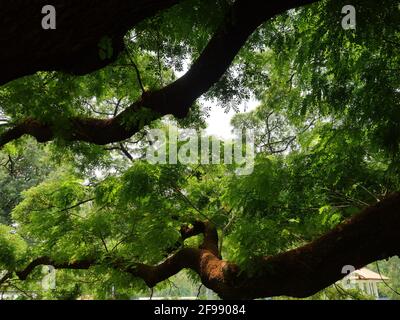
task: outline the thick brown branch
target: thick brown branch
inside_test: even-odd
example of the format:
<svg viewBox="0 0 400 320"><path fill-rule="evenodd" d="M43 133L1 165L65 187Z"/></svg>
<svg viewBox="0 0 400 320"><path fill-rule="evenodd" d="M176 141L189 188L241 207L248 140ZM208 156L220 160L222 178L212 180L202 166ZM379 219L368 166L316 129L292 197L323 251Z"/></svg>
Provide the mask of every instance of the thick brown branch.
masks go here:
<svg viewBox="0 0 400 320"><path fill-rule="evenodd" d="M143 20L154 15L158 12L166 9L179 2L179 0L129 0L95 1L83 0L79 1L61 0L53 0L49 3L56 8L57 18L56 30L43 30L41 22L44 16L41 12L43 7L50 2L45 0L13 0L13 1L0 1L0 38L3 42L4 46L0 52L0 85L12 80L38 71L53 70L67 71L76 74L84 74L101 68L112 62L124 48L123 38L127 31ZM99 53L101 40L106 38L110 40L112 47L112 56L104 60Z"/></svg>
<svg viewBox="0 0 400 320"><path fill-rule="evenodd" d="M318 0L289 0L272 2L263 0L254 0L250 3L246 0L239 0L233 4L221 26L202 53L186 74L176 81L160 90L144 94L141 100L136 102L114 118L105 120L95 119L72 118L65 129L61 130L54 124L47 124L31 119L25 121L0 136L0 148L9 142L19 138L25 134L33 136L40 142L50 141L56 136L68 141L82 141L102 145L126 140L141 129L137 121L132 121L135 115L141 108L145 107L154 111L154 118L147 118L148 122L167 114L171 114L179 118L187 116L190 108L197 98L206 92L220 79L250 35L254 32L261 23L289 9L311 3Z"/></svg>
<svg viewBox="0 0 400 320"><path fill-rule="evenodd" d="M151 94L144 102L146 106L162 114L172 114L179 118L185 117L194 101L209 90L223 75L229 67L241 48L245 45L246 41L261 24L279 14L291 9L318 1L319 0L292 0L276 1L254 0L249 2L248 0L238 0L232 6L222 24L210 41L200 56L195 62L187 73L175 82L160 90Z"/></svg>
<svg viewBox="0 0 400 320"><path fill-rule="evenodd" d="M181 227L181 235L183 240L187 239L196 235L203 234L204 237L202 245L201 244L200 249L204 249L209 251L213 253L214 255L219 256L218 245L218 233L216 227L212 223L208 221L204 222L200 221L195 221L192 227L186 226Z"/></svg>
<svg viewBox="0 0 400 320"><path fill-rule="evenodd" d="M139 103L136 103L127 108L126 110L115 117L110 119L80 118L72 118L64 124L65 128L58 128L53 125L45 123L32 119L28 119L20 123L13 128L0 135L0 148L6 144L25 135L29 135L35 137L38 142L47 142L52 140L57 136L67 141L82 141L100 145L104 145L125 140L129 138L134 134L142 129L141 124L137 121L129 121L131 115L133 115L137 112ZM158 115L154 115L155 120Z"/></svg>
<svg viewBox="0 0 400 320"><path fill-rule="evenodd" d="M191 269L198 273L203 284L217 293L224 299L249 299L284 295L296 297L307 297L334 283L344 277L343 267L349 265L360 268L374 261L383 259L400 254L400 193L397 193L373 206L369 207L353 218L338 226L323 236L304 246L273 256L261 257L253 261L258 272L251 276L242 271L233 263L221 260L218 254L218 248L213 247L218 241L215 228L209 223L195 223L192 228L182 228L182 237L188 237L204 233L204 243L199 249L193 248L184 248L157 266L151 266L139 264L126 268L123 263L118 264L114 262L112 266L143 279L149 287L153 287L158 283L167 279L184 269ZM17 273L21 279L26 279L27 275L37 266L43 264L51 264L57 268L86 269L95 263L90 260L72 263L58 264L47 258L40 258L31 263L25 270Z"/></svg>
<svg viewBox="0 0 400 320"><path fill-rule="evenodd" d="M374 261L400 254L400 235L398 231L400 226L400 192L382 201L374 206L368 208L323 236L304 246L275 256L261 257L253 262L257 265L258 274L250 276L242 271L233 263L221 260L218 254L218 248L214 246L218 241L215 228L209 223L195 223L192 228L182 228L182 237L185 238L203 233L205 239L203 245L199 249L191 248L184 248L157 266L150 266L142 264L137 264L132 267L124 268L114 263L114 266L144 280L148 286L153 287L158 283L165 280L186 268L191 269L198 273L204 285L213 290L225 299L249 299L284 295L296 297L305 297L317 292L346 276L342 271L344 266L349 265L360 268ZM61 264L54 264L49 258L42 258L33 262L24 271L17 273L22 280L32 271L35 266L42 264L52 264L58 268L81 269L87 269L94 261L89 261Z"/></svg>
<svg viewBox="0 0 400 320"><path fill-rule="evenodd" d="M74 262L60 263L56 262L52 259L48 257L40 257L31 262L25 269L18 272L15 272L20 280L26 280L29 275L37 266L46 265L50 265L57 269L68 269L77 270L88 269L96 263L92 260L86 260Z"/></svg>
<svg viewBox="0 0 400 320"><path fill-rule="evenodd" d="M400 227L400 193L396 193L377 204L366 209L351 219L339 225L331 231L305 246L275 256L265 257L256 262L261 272L258 276L239 278L240 285L223 296L230 298L252 298L284 295L296 297L307 297L336 282L345 276L342 272L344 266L350 265L357 269L375 261L388 258L400 254L400 235L398 231Z"/></svg>
<svg viewBox="0 0 400 320"><path fill-rule="evenodd" d="M254 261L259 272L255 276L250 276L244 273L239 273L239 268L234 264L224 261L207 249L185 249L158 266L154 267L140 265L135 274L143 278L148 284L155 285L158 281L162 281L173 275L184 268L189 268L196 271L200 276L204 285L218 293L221 297L231 299L248 299L283 295L297 297L307 297L334 283L346 275L342 272L344 266L349 265L360 268L374 261L400 254L400 235L398 231L400 226L400 192L365 210L359 214L308 245L274 256L260 258Z"/></svg>

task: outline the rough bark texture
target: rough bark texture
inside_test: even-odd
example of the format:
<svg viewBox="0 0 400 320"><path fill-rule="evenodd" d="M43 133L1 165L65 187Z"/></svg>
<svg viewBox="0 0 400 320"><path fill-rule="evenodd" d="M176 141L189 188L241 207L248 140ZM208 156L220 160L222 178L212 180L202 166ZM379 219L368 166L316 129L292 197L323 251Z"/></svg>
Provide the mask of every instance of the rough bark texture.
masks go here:
<svg viewBox="0 0 400 320"><path fill-rule="evenodd" d="M0 1L0 38L2 42L0 53L0 85L12 80L38 71L51 70L59 70L77 74L84 74L102 68L114 60L123 49L123 38L127 31L144 19L179 2L179 0L86 0L79 1L63 0L13 0L13 1ZM50 3L57 9L57 30L43 30L42 25L43 14L41 9ZM102 60L99 54L99 44L104 37L108 37L112 41L113 56L108 59Z"/></svg>
<svg viewBox="0 0 400 320"><path fill-rule="evenodd" d="M349 265L360 268L372 262L400 254L400 193L396 193L377 204L366 209L351 219L339 225L331 231L310 243L301 247L273 256L260 257L254 261L259 271L253 275L249 275L241 271L235 263L222 260L219 255L217 231L210 222L196 222L193 227L183 227L181 231L182 239L204 233L204 243L198 248L184 248L157 266L152 266L141 264L136 264L132 267L125 267L123 262L113 262L109 265L143 279L150 288L185 269L191 269L198 273L203 284L225 299L250 299L277 296L307 297L323 289L347 275L342 272L344 266ZM35 260L23 270L16 273L23 281L36 266L44 264L52 264L57 268L80 269L86 269L95 264L94 260L87 260L71 263L53 263L50 258L44 257ZM130 265L129 261L124 264Z"/></svg>
<svg viewBox="0 0 400 320"><path fill-rule="evenodd" d="M40 143L52 140L57 132L60 138L70 141L83 141L101 145L125 140L142 128L136 123L132 123L128 120L143 107L149 108L155 112L154 119L164 115L171 114L179 118L184 118L188 113L191 106L200 96L208 91L222 76L231 64L234 58L250 36L260 24L269 19L292 8L315 2L317 0L290 0L273 2L261 0L239 0L233 4L220 28L213 37L200 56L185 75L171 84L157 91L145 93L141 100L134 103L115 118L102 120L96 119L72 118L69 122L69 131L61 133L53 127L57 124L45 123L33 119L29 119L20 123L0 136L0 148L9 142L26 134L35 137Z"/></svg>

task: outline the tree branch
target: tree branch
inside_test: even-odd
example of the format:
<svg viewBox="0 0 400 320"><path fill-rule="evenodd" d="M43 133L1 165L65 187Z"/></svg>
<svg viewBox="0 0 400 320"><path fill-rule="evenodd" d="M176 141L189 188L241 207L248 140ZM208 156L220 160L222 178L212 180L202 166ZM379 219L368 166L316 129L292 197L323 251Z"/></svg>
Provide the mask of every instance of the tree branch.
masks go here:
<svg viewBox="0 0 400 320"><path fill-rule="evenodd" d="M24 269L20 271L16 272L16 274L20 280L26 280L30 274L37 266L46 265L50 265L57 269L68 269L77 270L88 269L97 263L93 260L85 260L74 262L59 263L55 261L49 257L41 257L34 260Z"/></svg>
<svg viewBox="0 0 400 320"><path fill-rule="evenodd" d="M359 214L317 239L302 247L272 256L259 257L253 261L259 271L252 275L242 272L236 264L222 260L219 256L218 249L218 235L214 226L208 222L195 222L192 227L185 226L180 230L183 239L204 233L204 240L200 248L184 248L158 265L132 264L125 262L111 262L110 266L143 279L149 287L153 287L158 283L165 280L186 268L193 270L200 276L202 283L225 299L250 299L283 295L302 298L313 294L338 281L347 274L342 273L343 266L350 265L358 269L372 262L400 254L400 235L398 231L400 226L400 193L396 193L376 204L364 210ZM97 263L92 259L69 263L57 263L46 256L35 260L23 270L16 274L24 281L37 265L52 265L56 268L79 269L86 269Z"/></svg>
<svg viewBox="0 0 400 320"><path fill-rule="evenodd" d="M85 0L72 2L68 0L52 0L51 4L56 8L57 16L57 23L56 30L44 31L40 23L43 18L42 9L49 2L44 0L14 0L12 1L0 1L0 38L8 45L0 53L0 86L14 79L40 71L64 71L76 74L86 74L104 67L114 61L124 49L124 35L136 25L145 19L180 2L179 0L128 0L96 1L95 8L92 1ZM99 44L106 36L112 44L112 57L103 60L99 54Z"/></svg>
<svg viewBox="0 0 400 320"><path fill-rule="evenodd" d="M249 37L258 27L263 22L289 9L315 2L318 0L288 0L276 2L272 2L261 0L253 0L250 6L247 0L238 0L233 4L221 26L210 41L200 56L185 75L169 85L159 90L144 93L141 99L127 108L116 117L109 119L83 118L76 117L69 119L66 130L56 130L57 124L46 123L33 119L27 119L14 127L0 135L0 148L6 144L26 134L35 137L39 143L50 141L57 135L67 141L82 141L102 145L124 141L143 128L139 121L132 121L138 111L147 108L154 111L153 117L147 117L145 125L164 115L171 114L178 118L186 117L192 104L203 94L207 92L222 76L229 67L237 54Z"/></svg>

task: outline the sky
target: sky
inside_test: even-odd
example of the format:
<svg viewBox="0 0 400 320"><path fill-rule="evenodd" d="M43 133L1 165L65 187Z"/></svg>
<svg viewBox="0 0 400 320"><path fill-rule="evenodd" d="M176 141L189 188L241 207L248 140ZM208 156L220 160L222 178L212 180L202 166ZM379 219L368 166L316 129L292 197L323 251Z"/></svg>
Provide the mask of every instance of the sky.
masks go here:
<svg viewBox="0 0 400 320"><path fill-rule="evenodd" d="M206 130L207 134L227 139L233 137L232 132L233 127L231 126L230 122L233 116L238 113L231 108L227 114L221 106L213 104L209 102L205 102L204 105L211 108L210 115L207 119L208 128ZM247 112L254 110L260 103L256 100L249 100L239 106L240 113Z"/></svg>
<svg viewBox="0 0 400 320"><path fill-rule="evenodd" d="M206 107L210 108L209 116L206 121L208 126L205 132L209 135L212 135L221 138L226 139L230 139L234 137L232 133L233 128L230 123L231 120L236 113L232 108L227 114L224 109L224 108L209 101L205 101L200 99L201 104ZM238 107L241 113L248 112L254 110L260 103L256 100L252 99L243 103ZM183 70L174 70L176 75L178 78L184 75L188 71L189 67L189 60L186 59L183 63Z"/></svg>

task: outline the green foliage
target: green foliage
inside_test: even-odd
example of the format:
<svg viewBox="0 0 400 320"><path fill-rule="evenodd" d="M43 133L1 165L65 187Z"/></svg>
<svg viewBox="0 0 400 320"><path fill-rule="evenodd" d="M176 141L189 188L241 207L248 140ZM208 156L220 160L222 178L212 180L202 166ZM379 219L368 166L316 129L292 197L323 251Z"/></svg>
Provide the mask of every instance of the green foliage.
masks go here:
<svg viewBox="0 0 400 320"><path fill-rule="evenodd" d="M28 244L16 233L16 230L10 227L0 224L0 269L13 270L18 266L18 264L24 257L28 248Z"/></svg>
<svg viewBox="0 0 400 320"><path fill-rule="evenodd" d="M180 248L199 245L202 236L180 242L180 227L199 219L212 221L219 230L224 258L234 261L249 273L257 271L253 257L278 253L305 243L329 230L342 221L400 188L399 155L400 136L399 117L399 10L397 1L354 0L352 4L357 8L357 30L347 32L340 27L340 13L345 1L322 1L309 7L292 10L268 22L254 33L223 77L204 97L227 108L238 108L239 103L253 97L261 101L258 109L235 116L231 124L237 129L250 128L255 130L256 159L253 173L247 176L234 175L238 165L152 165L143 159L149 144L144 135L148 129L155 128L167 131L175 119L169 116L156 120L157 115L145 107L126 121L143 129L127 141L106 146L56 140L43 147L28 138L9 144L0 153L0 270L13 271L37 257L47 255L60 262L74 262L83 259L95 259L99 263L88 270L58 270L56 290L45 292L38 284L42 276L38 267L21 287L38 293L37 299L75 299L81 296L102 299L122 299L149 294L144 282L109 266L110 260L156 264ZM144 92L162 88L177 78L176 71L182 71L200 54L217 28L230 1L189 0L142 22L125 39L127 49L112 65L86 76L78 77L57 72L42 72L16 80L0 88L0 114L7 120L0 122L0 134L22 119L33 117L53 124L57 136L70 130L70 117L114 117L140 99ZM206 111L201 100L193 106L188 118L176 120L180 128L205 129ZM364 294L330 286L311 299L369 299ZM393 286L399 290L398 259L382 265L383 273L389 275ZM105 37L98 43L100 59L106 60L114 55L112 39ZM171 289L167 282L157 286L160 294L185 295L190 292ZM193 292L194 286L178 276L178 280ZM195 283L200 279L190 271L187 277ZM388 289L381 288L388 297L396 298Z"/></svg>
<svg viewBox="0 0 400 320"><path fill-rule="evenodd" d="M50 155L47 148L42 148L32 141L25 141L7 145L0 153L0 223L11 224L11 210L22 200L21 192L35 185L43 180L48 174L52 170L53 164L48 161Z"/></svg>
<svg viewBox="0 0 400 320"><path fill-rule="evenodd" d="M386 298L392 300L400 300L400 276L399 278L400 270L399 266L400 260L399 262L399 257L393 257L389 259L376 262L368 266L368 268L381 275L390 278L383 283L379 283L378 288L381 297Z"/></svg>

